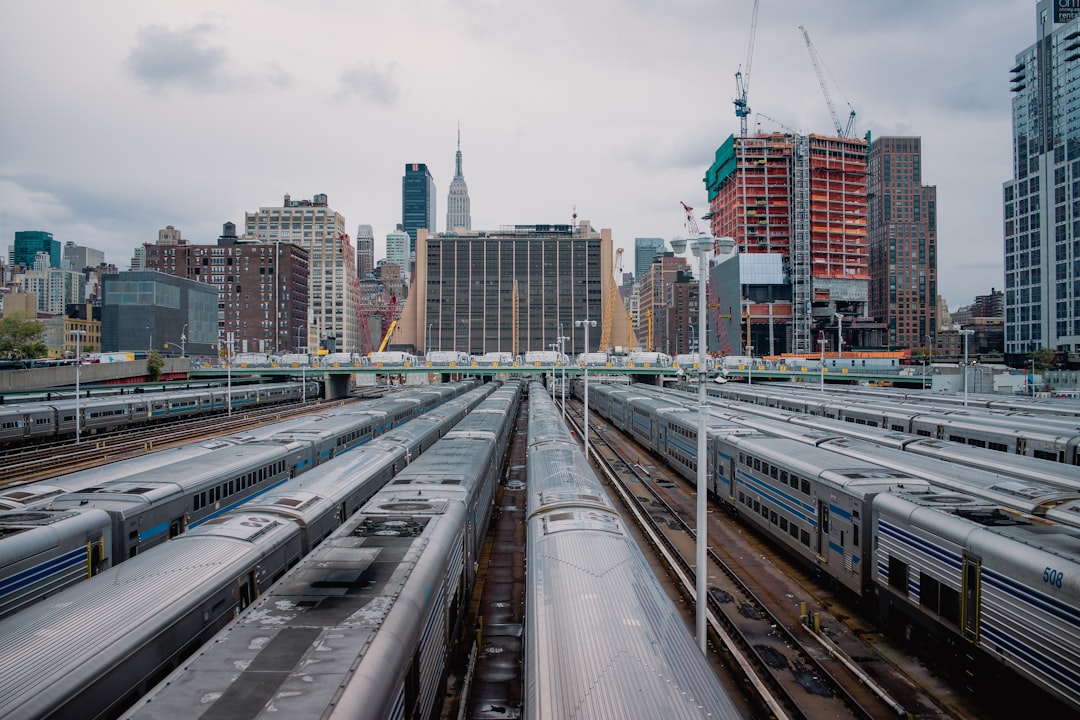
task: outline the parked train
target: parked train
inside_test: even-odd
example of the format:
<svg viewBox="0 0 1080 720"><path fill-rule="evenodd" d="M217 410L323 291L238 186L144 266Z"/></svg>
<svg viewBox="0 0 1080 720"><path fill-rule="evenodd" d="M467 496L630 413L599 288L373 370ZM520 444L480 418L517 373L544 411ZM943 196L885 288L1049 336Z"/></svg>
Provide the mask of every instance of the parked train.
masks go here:
<svg viewBox="0 0 1080 720"><path fill-rule="evenodd" d="M495 392L418 459L414 461L230 625L130 709L125 718L343 718L408 718L421 720L438 716L452 647L469 603L476 569L521 394L520 381L511 381Z"/></svg>
<svg viewBox="0 0 1080 720"><path fill-rule="evenodd" d="M718 397L774 407L934 438L953 441L1013 454L1026 455L1072 465L1080 465L1080 423L1041 418L1030 414L993 414L973 408L958 408L952 412L938 412L924 407L863 400L838 398L827 393L755 385L750 388L729 383L721 386L710 386L707 393Z"/></svg>
<svg viewBox="0 0 1080 720"><path fill-rule="evenodd" d="M388 483L421 464L415 460L425 443L434 445L462 418L492 418L481 403L495 388L491 384L473 390L346 455L341 456L255 502L219 516L165 544L0 621L0 718L112 718L124 711L300 561L309 547L332 559L323 581L310 588L312 617L328 612L344 622L351 613L339 614L333 607L377 577L392 585L398 576L381 571L400 562L411 568L417 552L401 554L394 538L376 533L374 542L384 550L350 552L355 513ZM307 634L285 629L279 642L269 644L267 657L282 658L282 646L302 642ZM346 577L332 556L343 553L346 566L360 558L370 564L369 571ZM358 615L347 622L346 635L353 637L367 625ZM184 696L189 712L203 713L198 697ZM343 523L342 544L322 539ZM469 459L474 468L488 459L479 452ZM233 673L213 671L211 675L225 682ZM321 649L331 649L342 639L332 636ZM171 717L157 706L149 714L155 717ZM464 468L464 458L455 457L453 467ZM370 618L381 616L376 599ZM257 621L260 610L245 617ZM271 600L265 607L283 609ZM414 541L425 546L429 537ZM247 688L241 681L235 691Z"/></svg>
<svg viewBox="0 0 1080 720"><path fill-rule="evenodd" d="M710 415L707 422L709 492L773 541L871 605L876 605L887 622L895 624L902 610L908 635L916 624L924 633L919 640L934 645L937 658L971 678L994 678L1004 665L1080 711L1080 596L1072 586L1080 551L1080 530L1052 521L1053 514L1071 505L1061 505L1037 520L991 499L971 498L973 504L993 508L989 515L970 514L961 505L948 510L949 502L967 494L940 490L914 472L907 472L825 449L831 441L808 445L789 437L774 437L732 419ZM689 409L683 401L632 388L598 385L590 388L591 407L644 444L688 479L696 478L697 411ZM907 577L906 593L896 585L901 560L898 548L882 541L881 513L895 512L893 496L924 498L930 511L919 515L919 524L897 520L898 530L924 558ZM1016 620L1014 607L1037 606L1033 619ZM993 530L995 542L980 542L976 528ZM885 592L903 596L902 600L880 599ZM1040 651L1051 657L1034 663ZM828 438L829 432L807 430Z"/></svg>
<svg viewBox="0 0 1080 720"><path fill-rule="evenodd" d="M527 481L526 601L523 717L532 718L608 717L627 718L735 718L741 716L687 630L684 621L634 541L546 391L537 383L531 384L529 402Z"/></svg>
<svg viewBox="0 0 1080 720"><path fill-rule="evenodd" d="M241 409L278 403L299 402L303 397L316 398L322 391L319 383L307 382L306 395L302 383L289 382L220 388L188 389L156 393L137 393L121 395L65 399L0 405L0 445L13 445L27 442L75 437L77 418L79 434L90 435L124 429L142 427L162 420L225 412L228 408Z"/></svg>
<svg viewBox="0 0 1080 720"><path fill-rule="evenodd" d="M203 441L11 489L0 496L7 504L22 503L23 509L0 512L0 617L113 566L219 516L301 474L394 429L477 385L471 381L420 388L379 399L340 407L274 424L238 435Z"/></svg>

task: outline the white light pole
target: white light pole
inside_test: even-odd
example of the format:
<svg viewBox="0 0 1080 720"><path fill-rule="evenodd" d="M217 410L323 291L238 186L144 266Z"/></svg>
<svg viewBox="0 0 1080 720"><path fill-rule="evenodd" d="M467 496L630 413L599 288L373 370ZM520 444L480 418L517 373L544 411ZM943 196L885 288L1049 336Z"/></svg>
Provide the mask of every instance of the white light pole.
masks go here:
<svg viewBox="0 0 1080 720"><path fill-rule="evenodd" d="M838 322L838 358L842 358L842 347L843 343L842 334L842 327L843 315L839 313L833 313Z"/></svg>
<svg viewBox="0 0 1080 720"><path fill-rule="evenodd" d="M820 391L824 393L824 379L825 357L825 348L826 340L824 335L824 331L819 331L818 343L820 348L820 365L819 369L820 379Z"/></svg>
<svg viewBox="0 0 1080 720"><path fill-rule="evenodd" d="M81 357L80 341L87 331L81 330L73 330L72 333L75 339L76 349L75 357L76 363L75 404L76 416L75 414L76 428L76 444L80 444L81 440L81 420L80 397L81 391L80 387Z"/></svg>
<svg viewBox="0 0 1080 720"><path fill-rule="evenodd" d="M584 453L586 458L586 462L589 462L588 429L589 414L588 393L588 368L587 363L584 363L584 422L583 426L584 444ZM575 326L584 328L585 348L586 358L589 351L589 327L596 327L596 321L587 319L575 321Z"/></svg>
<svg viewBox="0 0 1080 720"><path fill-rule="evenodd" d="M428 326L427 340L425 350L427 353L431 352L432 323L429 323Z"/></svg>
<svg viewBox="0 0 1080 720"><path fill-rule="evenodd" d="M708 464L706 419L707 413L705 381L706 373L704 355L707 327L705 307L707 300L706 284L708 267L707 255L710 250L718 249L721 245L732 248L734 241L730 238L715 239L703 234L689 242L693 254L699 259L697 348L698 370L698 422L696 482L697 486L696 520L696 634L700 651L704 653L706 648L707 536L707 468ZM673 252L678 255L684 253L689 241L684 238L675 238L670 241Z"/></svg>
<svg viewBox="0 0 1080 720"><path fill-rule="evenodd" d="M549 348L552 352L551 375L551 393L553 401L555 400L555 367L557 359L558 342L549 344Z"/></svg>
<svg viewBox="0 0 1080 720"><path fill-rule="evenodd" d="M186 329L188 325L186 322L183 326L182 331L180 336L181 346L181 357L186 357Z"/></svg>
<svg viewBox="0 0 1080 720"><path fill-rule="evenodd" d="M227 345L226 349L227 355L226 359L227 363L227 415L231 418L231 376L232 354L232 348L234 336L234 332L227 332Z"/></svg>
<svg viewBox="0 0 1080 720"><path fill-rule="evenodd" d="M968 362L968 337L975 331L972 329L966 328L959 331L964 338L964 367L963 371L964 393L964 402L965 408L968 404L968 374L967 370Z"/></svg>
<svg viewBox="0 0 1080 720"><path fill-rule="evenodd" d="M559 343L560 353L560 361L562 365L562 381L561 386L563 419L566 420L566 367L568 360L565 356L565 344L571 338L561 335L557 339ZM560 334L562 331L563 325L560 322Z"/></svg>

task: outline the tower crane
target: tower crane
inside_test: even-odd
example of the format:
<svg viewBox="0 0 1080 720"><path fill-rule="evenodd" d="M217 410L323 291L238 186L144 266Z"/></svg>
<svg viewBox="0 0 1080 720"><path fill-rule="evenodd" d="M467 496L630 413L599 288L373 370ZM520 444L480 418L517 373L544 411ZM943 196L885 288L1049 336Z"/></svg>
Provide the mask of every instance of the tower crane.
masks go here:
<svg viewBox="0 0 1080 720"><path fill-rule="evenodd" d="M735 108L735 113L740 122L740 135L744 137L747 135L747 118L751 112L748 102L748 92L756 31L759 6L760 0L754 0L746 60L744 73L741 66L735 75L736 83L736 97L733 101Z"/></svg>
<svg viewBox="0 0 1080 720"><path fill-rule="evenodd" d="M842 127L823 73L823 63L804 26L800 25L798 29L802 32L816 73L832 119L837 135L843 138L849 138L853 136L856 112L846 100L850 111L846 127ZM835 80L830 73L830 77L836 85ZM824 72L828 72L826 67Z"/></svg>
<svg viewBox="0 0 1080 720"><path fill-rule="evenodd" d="M699 298L699 302L706 302L709 313L713 323L719 346L719 350L722 355L731 355L731 346L727 331L727 325L723 322L725 315L720 312L718 299L710 277L706 271L706 298ZM693 214L693 208L680 201L686 216L686 229L692 240L705 236L699 229ZM703 333L706 337L699 342L703 356L707 348L707 334L703 328ZM714 256L716 253L716 244L714 240ZM726 317L731 317L729 312Z"/></svg>

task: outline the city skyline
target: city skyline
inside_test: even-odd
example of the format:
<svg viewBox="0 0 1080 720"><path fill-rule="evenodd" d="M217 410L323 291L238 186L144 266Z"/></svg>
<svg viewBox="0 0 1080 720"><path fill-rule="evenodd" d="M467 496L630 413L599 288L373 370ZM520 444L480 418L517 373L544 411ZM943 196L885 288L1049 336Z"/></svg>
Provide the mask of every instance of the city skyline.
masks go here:
<svg viewBox="0 0 1080 720"><path fill-rule="evenodd" d="M679 201L705 209L704 174L716 149L739 126L733 110L734 74L745 61L752 3L633 5L515 7L480 0L451 8L432 3L425 12L337 3L299 11L282 3L239 4L112 2L90 8L78 3L12 6L0 31L4 67L27 69L0 77L6 111L0 130L8 141L0 167L0 244L11 244L17 230L51 231L57 239L105 250L106 260L125 267L133 248L173 224L192 242L212 242L224 222L243 222L243 213L268 197L330 195L350 231L360 223L373 226L377 258L384 257L383 238L401 221L400 176L405 162L428 163L439 194L450 186L458 122L464 130L473 228L494 229L511 224L569 222L572 214L612 230L615 246L632 252L634 237L671 237L685 233ZM974 6L926 1L880 6L849 0L762 0L750 87L750 130L778 131L781 124L824 135L833 128L798 25L805 25L836 84L830 89L838 110L846 114L846 98L856 107L858 135L918 135L923 141L924 173L939 189L940 292L953 308L1003 285L1002 184L1011 177L1009 68L1033 35L1035 1L993 0ZM360 51L349 41L356 26L371 35ZM396 41L409 28L409 50Z"/></svg>

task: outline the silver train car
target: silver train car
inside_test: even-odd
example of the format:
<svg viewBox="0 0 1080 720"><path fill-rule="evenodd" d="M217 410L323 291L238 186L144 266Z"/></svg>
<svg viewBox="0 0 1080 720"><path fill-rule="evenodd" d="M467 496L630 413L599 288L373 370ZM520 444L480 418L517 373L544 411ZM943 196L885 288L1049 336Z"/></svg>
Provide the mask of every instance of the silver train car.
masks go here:
<svg viewBox="0 0 1080 720"><path fill-rule="evenodd" d="M482 543L520 397L520 382L513 381L496 391L417 460L413 462L232 624L131 708L124 718L162 718L380 717L425 719L436 716L445 680L450 647L458 635L475 576L476 549Z"/></svg>
<svg viewBox="0 0 1080 720"><path fill-rule="evenodd" d="M78 402L73 398L25 403L16 403L0 406L0 446L75 437L77 423L79 433L89 436L101 433L140 427L167 419L183 418L226 411L230 405L235 409L299 401L305 396L305 384L291 382L229 388L184 389L158 393L139 393L81 398ZM306 398L319 397L321 389L318 383L307 382Z"/></svg>
<svg viewBox="0 0 1080 720"><path fill-rule="evenodd" d="M249 434L194 443L8 490L0 500L26 508L44 508L72 513L91 508L106 512L107 519L98 513L91 516L98 525L97 539L89 543L81 522L50 522L46 532L54 539L48 549L25 542L25 515L0 513L0 616L125 560L226 512L344 453L397 430L407 421L476 385L471 381L434 389L420 389L365 403L362 408L344 407L262 428ZM86 572L75 571L81 561Z"/></svg>
<svg viewBox="0 0 1080 720"><path fill-rule="evenodd" d="M304 476L302 486L271 501L268 497L259 507L243 507L209 521L165 544L0 621L0 717L106 718L118 715L264 591L324 536L327 523L344 523L375 491L393 478L432 436L432 423L409 424L395 432L394 440L377 440ZM490 393L490 388L478 388L462 397L456 409L442 412L437 433L446 433L461 416ZM27 670L12 671L8 686L8 669L30 655L35 657ZM190 540L213 538L214 544L191 544Z"/></svg>
<svg viewBox="0 0 1080 720"><path fill-rule="evenodd" d="M1016 686L993 678L995 666L976 666L971 658L973 647L1062 701L1074 712L1080 712L1080 536L1075 529L1032 523L992 507L974 508L962 497L897 494L875 497L873 512L875 547L874 580L878 588L882 615L895 625L905 625L905 635L919 634L917 641L931 645L930 656L946 670L971 678L989 672L991 681L1009 687L1009 692L1024 696L1027 709L1038 713L1039 701Z"/></svg>
<svg viewBox="0 0 1080 720"><path fill-rule="evenodd" d="M736 718L741 716L699 650L680 615L625 526L575 440L570 435L555 404L540 385L534 382L530 389L527 474L527 556L523 717L532 718L604 717L632 718Z"/></svg>

